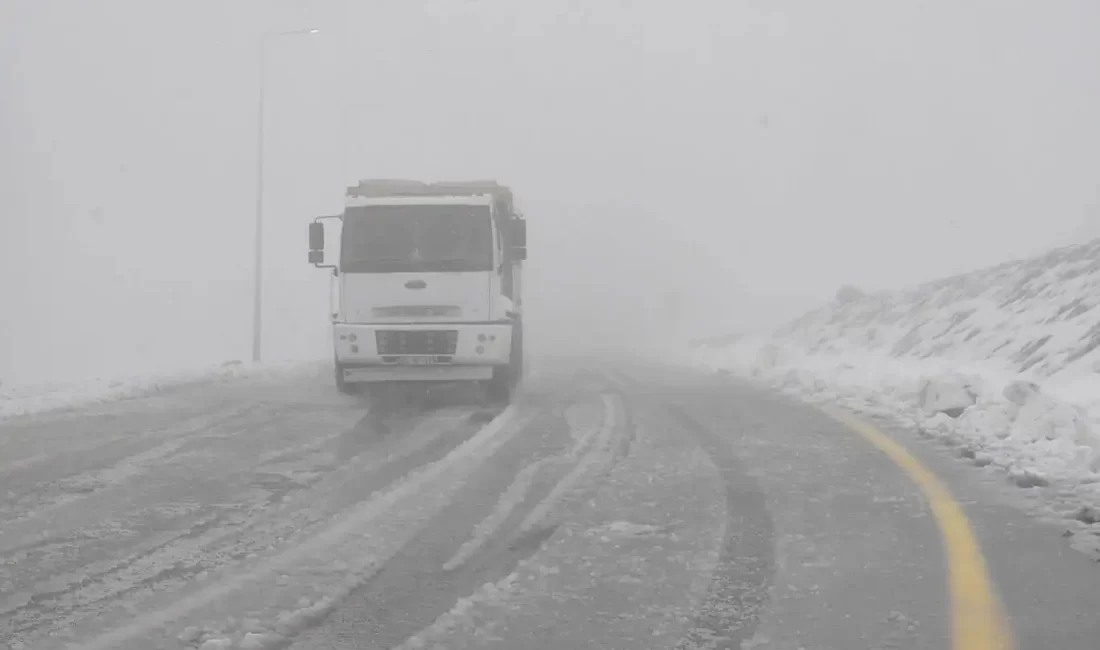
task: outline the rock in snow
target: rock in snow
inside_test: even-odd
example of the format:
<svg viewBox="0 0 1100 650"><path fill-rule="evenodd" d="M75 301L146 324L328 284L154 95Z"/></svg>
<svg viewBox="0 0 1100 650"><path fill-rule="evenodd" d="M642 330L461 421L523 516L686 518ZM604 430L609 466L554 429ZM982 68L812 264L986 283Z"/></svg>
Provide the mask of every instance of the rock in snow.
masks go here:
<svg viewBox="0 0 1100 650"><path fill-rule="evenodd" d="M977 396L971 391L969 383L961 377L944 376L931 379L925 381L920 392L920 406L929 414L943 413L953 418L957 418L962 415L963 411L974 404Z"/></svg>
<svg viewBox="0 0 1100 650"><path fill-rule="evenodd" d="M836 301L841 304L859 302L865 295L861 290L851 285L843 285L838 291L836 295Z"/></svg>
<svg viewBox="0 0 1100 650"><path fill-rule="evenodd" d="M267 635L260 633L254 633L250 632L244 636L238 647L243 650L262 650L267 642Z"/></svg>
<svg viewBox="0 0 1100 650"><path fill-rule="evenodd" d="M186 644L192 644L198 641L202 635L202 631L200 628L193 626L187 626L178 637L180 641Z"/></svg>
<svg viewBox="0 0 1100 650"><path fill-rule="evenodd" d="M1002 393L1005 398L1010 402L1018 406L1022 406L1039 395L1039 387L1036 383L1029 381L1016 380L1009 383L1004 389Z"/></svg>

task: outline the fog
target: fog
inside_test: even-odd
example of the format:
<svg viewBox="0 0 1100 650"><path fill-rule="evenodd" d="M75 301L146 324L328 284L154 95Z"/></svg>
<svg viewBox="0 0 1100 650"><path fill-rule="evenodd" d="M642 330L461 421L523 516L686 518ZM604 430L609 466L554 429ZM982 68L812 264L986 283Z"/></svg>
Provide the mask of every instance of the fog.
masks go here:
<svg viewBox="0 0 1100 650"><path fill-rule="evenodd" d="M249 357L260 34L316 26L319 34L271 39L267 57L264 359L323 358L331 354L327 329L328 276L306 264L306 222L341 209L343 187L360 177L495 178L513 187L530 224L527 296L532 339L545 349L568 351L613 344L641 350L655 342L775 324L831 297L842 283L879 290L973 269L1098 233L1100 164L1100 5L1095 0L882 2L877 0L516 2L502 0L406 1L4 0L0 16L0 379L33 382L170 370Z"/></svg>

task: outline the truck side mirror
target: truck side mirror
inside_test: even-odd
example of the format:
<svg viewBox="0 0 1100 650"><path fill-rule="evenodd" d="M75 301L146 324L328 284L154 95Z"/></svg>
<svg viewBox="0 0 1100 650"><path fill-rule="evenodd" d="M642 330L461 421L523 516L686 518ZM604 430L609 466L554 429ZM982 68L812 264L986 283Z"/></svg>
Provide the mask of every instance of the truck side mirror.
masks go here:
<svg viewBox="0 0 1100 650"><path fill-rule="evenodd" d="M318 265L323 264L324 260L324 251L320 250L310 250L309 253L309 263L314 265Z"/></svg>
<svg viewBox="0 0 1100 650"><path fill-rule="evenodd" d="M310 251L323 251L325 242L324 231L324 226L322 222L314 221L309 224L309 241ZM311 253L311 262L313 257Z"/></svg>
<svg viewBox="0 0 1100 650"><path fill-rule="evenodd" d="M526 220L520 219L512 219L509 230L509 243L514 248L526 248L527 242Z"/></svg>

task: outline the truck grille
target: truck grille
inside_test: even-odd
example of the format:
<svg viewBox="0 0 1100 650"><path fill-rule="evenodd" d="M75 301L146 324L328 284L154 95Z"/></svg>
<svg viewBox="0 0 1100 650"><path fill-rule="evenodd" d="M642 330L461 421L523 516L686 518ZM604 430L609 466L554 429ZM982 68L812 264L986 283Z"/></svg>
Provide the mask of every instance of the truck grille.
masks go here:
<svg viewBox="0 0 1100 650"><path fill-rule="evenodd" d="M411 319L422 318L456 318L461 317L462 313L461 307L440 305L410 305L406 306L393 306L377 307L372 309L372 316L376 318L407 318Z"/></svg>
<svg viewBox="0 0 1100 650"><path fill-rule="evenodd" d="M456 352L458 331L454 330L377 330L376 335L376 342L379 355L452 355Z"/></svg>

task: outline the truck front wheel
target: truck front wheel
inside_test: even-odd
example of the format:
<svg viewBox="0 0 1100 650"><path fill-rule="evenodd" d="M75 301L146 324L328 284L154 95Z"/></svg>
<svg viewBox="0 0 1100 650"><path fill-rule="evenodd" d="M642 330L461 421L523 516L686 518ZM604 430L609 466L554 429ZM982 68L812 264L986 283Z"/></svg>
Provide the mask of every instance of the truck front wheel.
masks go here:
<svg viewBox="0 0 1100 650"><path fill-rule="evenodd" d="M338 392L347 395L355 395L354 385L346 382L344 374L344 368L340 363L336 362L335 364L335 381Z"/></svg>
<svg viewBox="0 0 1100 650"><path fill-rule="evenodd" d="M486 390L487 396L490 402L496 404L507 404L511 398L512 388L510 373L510 366L503 366L494 369L492 378L486 384Z"/></svg>
<svg viewBox="0 0 1100 650"><path fill-rule="evenodd" d="M488 382L488 395L491 401L501 403L508 403L516 389L523 379L523 349L522 326L521 322L515 322L509 362L507 366L494 367L492 378Z"/></svg>
<svg viewBox="0 0 1100 650"><path fill-rule="evenodd" d="M512 378L513 386L518 386L522 381L524 377L524 354L523 331L522 321L518 320L515 322L511 350L511 364Z"/></svg>

